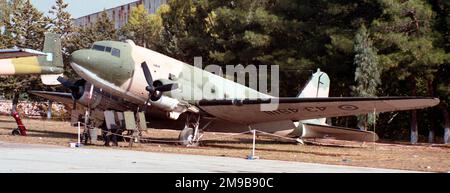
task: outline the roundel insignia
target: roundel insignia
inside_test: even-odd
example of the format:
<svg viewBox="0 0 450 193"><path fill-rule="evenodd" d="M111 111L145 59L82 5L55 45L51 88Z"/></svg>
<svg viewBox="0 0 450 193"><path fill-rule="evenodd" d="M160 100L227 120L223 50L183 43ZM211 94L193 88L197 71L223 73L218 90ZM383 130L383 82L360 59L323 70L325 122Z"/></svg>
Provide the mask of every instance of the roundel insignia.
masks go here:
<svg viewBox="0 0 450 193"><path fill-rule="evenodd" d="M340 104L339 109L349 111L353 111L359 109L357 106L351 105L341 105Z"/></svg>

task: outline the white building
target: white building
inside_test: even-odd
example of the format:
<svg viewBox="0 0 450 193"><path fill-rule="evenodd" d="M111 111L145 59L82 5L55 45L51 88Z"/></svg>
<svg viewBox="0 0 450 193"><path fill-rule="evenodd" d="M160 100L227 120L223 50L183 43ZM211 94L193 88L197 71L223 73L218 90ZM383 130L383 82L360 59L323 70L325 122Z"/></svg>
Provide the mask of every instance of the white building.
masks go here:
<svg viewBox="0 0 450 193"><path fill-rule="evenodd" d="M167 3L167 0L137 0L137 1L116 7L110 9L104 10L107 14L110 20L115 24L115 28L118 29L125 25L127 23L131 13L131 9L139 5L143 4L145 8L150 14L154 14L161 5ZM84 27L89 26L96 22L101 15L103 11L99 11L99 12L88 15L75 19L74 20L75 25L80 27Z"/></svg>

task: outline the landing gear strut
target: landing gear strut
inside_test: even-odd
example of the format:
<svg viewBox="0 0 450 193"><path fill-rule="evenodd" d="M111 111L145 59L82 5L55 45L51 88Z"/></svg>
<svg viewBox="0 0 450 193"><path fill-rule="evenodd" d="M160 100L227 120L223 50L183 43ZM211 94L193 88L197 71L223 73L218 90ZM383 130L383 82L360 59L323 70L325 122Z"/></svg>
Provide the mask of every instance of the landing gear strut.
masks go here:
<svg viewBox="0 0 450 193"><path fill-rule="evenodd" d="M179 136L179 140L182 146L197 146L201 137L204 135L200 134L203 132L199 129L200 115L196 114L188 113L190 114L187 114L185 126L183 130L181 132Z"/></svg>

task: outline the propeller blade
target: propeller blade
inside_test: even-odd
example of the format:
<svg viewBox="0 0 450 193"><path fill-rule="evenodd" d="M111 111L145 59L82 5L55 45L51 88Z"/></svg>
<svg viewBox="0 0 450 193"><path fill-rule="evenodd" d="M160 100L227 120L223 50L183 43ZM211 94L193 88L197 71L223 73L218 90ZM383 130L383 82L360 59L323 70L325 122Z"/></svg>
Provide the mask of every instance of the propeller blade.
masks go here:
<svg viewBox="0 0 450 193"><path fill-rule="evenodd" d="M178 84L176 83L172 83L174 84L168 84L159 86L155 88L156 91L165 92L167 92L173 90L178 89Z"/></svg>
<svg viewBox="0 0 450 193"><path fill-rule="evenodd" d="M150 71L146 62L143 62L141 65L142 68L147 82L150 87L153 87L153 79Z"/></svg>
<svg viewBox="0 0 450 193"><path fill-rule="evenodd" d="M74 84L68 80L64 79L63 77L59 76L57 79L57 81L61 83L64 87L71 88L75 85Z"/></svg>
<svg viewBox="0 0 450 193"><path fill-rule="evenodd" d="M77 101L75 100L73 100L73 105L72 109L75 110L76 110L77 105Z"/></svg>

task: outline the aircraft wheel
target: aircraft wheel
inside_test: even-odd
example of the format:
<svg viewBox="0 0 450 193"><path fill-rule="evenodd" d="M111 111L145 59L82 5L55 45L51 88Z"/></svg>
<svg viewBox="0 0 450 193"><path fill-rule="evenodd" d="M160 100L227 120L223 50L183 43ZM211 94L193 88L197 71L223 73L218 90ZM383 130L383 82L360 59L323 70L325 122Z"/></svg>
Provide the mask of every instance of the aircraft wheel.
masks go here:
<svg viewBox="0 0 450 193"><path fill-rule="evenodd" d="M12 130L12 135L15 136L20 136L21 134L20 135L20 130L17 128Z"/></svg>
<svg viewBox="0 0 450 193"><path fill-rule="evenodd" d="M184 128L181 132L179 136L179 140L181 144L181 145L186 146L194 145L194 129L192 128Z"/></svg>

